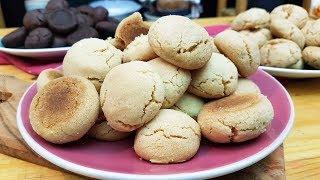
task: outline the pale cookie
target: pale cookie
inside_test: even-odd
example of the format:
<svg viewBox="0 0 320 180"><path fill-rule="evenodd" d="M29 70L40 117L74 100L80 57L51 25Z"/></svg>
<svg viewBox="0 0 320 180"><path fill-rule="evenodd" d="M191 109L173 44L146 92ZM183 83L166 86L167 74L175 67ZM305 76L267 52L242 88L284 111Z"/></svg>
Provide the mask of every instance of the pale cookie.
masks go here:
<svg viewBox="0 0 320 180"><path fill-rule="evenodd" d="M220 53L216 46L214 42L214 38L212 37L210 37L210 40L212 44L213 48L213 52L218 53Z"/></svg>
<svg viewBox="0 0 320 180"><path fill-rule="evenodd" d="M189 71L175 66L167 62L160 58L156 58L156 59L150 61L147 63L153 67L154 69L160 76L163 82L165 89L165 95L164 100L162 106L162 108L169 108L175 104L178 101L188 88L189 85L191 81L191 75Z"/></svg>
<svg viewBox="0 0 320 180"><path fill-rule="evenodd" d="M236 66L240 75L244 77L247 77L255 73L258 68L260 64L260 56L259 49L257 43L250 38L247 37L233 30L225 30L217 35L215 38L215 43L220 52L230 59Z"/></svg>
<svg viewBox="0 0 320 180"><path fill-rule="evenodd" d="M234 19L231 24L232 29L236 30L237 31L248 29L257 29L269 27L270 15L266 10L259 8L252 8L248 10L237 15Z"/></svg>
<svg viewBox="0 0 320 180"><path fill-rule="evenodd" d="M93 84L85 78L77 76L71 76L69 77L63 77L52 80L37 93L33 99L30 108L30 112L29 116L32 127L35 132L46 140L56 144L62 144L80 139L94 124L99 112L99 99L98 94Z"/></svg>
<svg viewBox="0 0 320 180"><path fill-rule="evenodd" d="M136 37L142 34L148 34L149 28L150 26L145 22L143 22L143 19L140 13L138 12L136 12L121 21L117 27L115 34L115 38L119 38L120 39L124 42L125 46L125 47L131 43L135 38Z"/></svg>
<svg viewBox="0 0 320 180"><path fill-rule="evenodd" d="M107 73L114 67L121 64L122 52L116 48L106 41L104 40L94 38L85 39L81 40L73 45L68 51L64 58L63 63L63 72L65 76L75 75L84 77L91 81L95 86L98 91L99 91L101 85Z"/></svg>
<svg viewBox="0 0 320 180"><path fill-rule="evenodd" d="M42 88L49 82L55 79L63 76L63 75L60 71L49 68L50 69L43 70L39 75L37 79L37 86L38 90Z"/></svg>
<svg viewBox="0 0 320 180"><path fill-rule="evenodd" d="M299 60L298 61L298 62L288 67L290 69L303 69L304 67L304 63L302 59L301 59Z"/></svg>
<svg viewBox="0 0 320 180"><path fill-rule="evenodd" d="M134 143L134 149L137 155L144 159L153 163L167 164L168 163L177 163L186 161L192 158L197 152L200 146L201 134L199 126L196 121L186 114L182 112L170 109L162 109L158 115L150 122L137 131Z"/></svg>
<svg viewBox="0 0 320 180"><path fill-rule="evenodd" d="M261 134L266 131L266 129L271 122L274 116L274 113L272 105L266 96L259 93L253 93L249 94L234 95L214 101L204 105L198 117L198 122L200 126L203 137L204 136L208 139L213 142L220 143L241 142L249 140L257 137Z"/></svg>
<svg viewBox="0 0 320 180"><path fill-rule="evenodd" d="M180 111L181 111L187 114L193 118L196 119L205 102L201 98L196 96L192 94L190 94L186 92L178 101L179 102L176 102L172 108L173 109Z"/></svg>
<svg viewBox="0 0 320 180"><path fill-rule="evenodd" d="M310 24L307 29L307 27L303 28L302 32L304 33L305 38L306 46L320 46L320 19L319 19L315 21L310 23Z"/></svg>
<svg viewBox="0 0 320 180"><path fill-rule="evenodd" d="M128 62L137 60L144 61L148 61L157 57L158 57L153 51L148 41L148 36L146 35L141 35L137 37L124 49L123 54L122 61L124 62Z"/></svg>
<svg viewBox="0 0 320 180"><path fill-rule="evenodd" d="M116 37L115 38L109 37L105 40L108 42L112 45L118 49L122 51L125 49L125 45L124 42L120 39Z"/></svg>
<svg viewBox="0 0 320 180"><path fill-rule="evenodd" d="M248 79L244 78L239 78L238 80L238 84L237 88L233 94L237 94L252 93L261 93L261 92L258 86L252 81Z"/></svg>
<svg viewBox="0 0 320 180"><path fill-rule="evenodd" d="M105 120L106 121L98 122L90 129L88 133L89 135L90 136L99 140L110 141L116 141L124 139L130 135L130 133L126 132L122 132L115 130L109 126L107 121Z"/></svg>
<svg viewBox="0 0 320 180"><path fill-rule="evenodd" d="M301 30L303 33L307 32L307 31L316 20L309 18L308 20Z"/></svg>
<svg viewBox="0 0 320 180"><path fill-rule="evenodd" d="M245 30L239 31L239 33L245 36L246 36L251 39L257 43L259 48L263 46L268 40L272 39L272 35L270 30L265 28L261 28L263 29L253 30L255 31Z"/></svg>
<svg viewBox="0 0 320 180"><path fill-rule="evenodd" d="M202 67L210 58L213 51L213 47L210 41L210 37L205 29L199 25L187 18L181 16L171 15L169 16L165 16L160 18L151 25L148 36L149 36L149 42L154 51L158 56L167 61L179 67L186 69L197 69Z"/></svg>
<svg viewBox="0 0 320 180"><path fill-rule="evenodd" d="M309 46L305 48L302 52L302 57L305 62L309 65L317 69L320 69L320 47L313 46Z"/></svg>
<svg viewBox="0 0 320 180"><path fill-rule="evenodd" d="M205 66L197 70L192 71L192 79L188 91L198 96L206 98L220 98L232 94L235 90L237 86L238 77L238 73L237 69L233 63L227 58L223 55L218 53L212 53L211 59L207 62Z"/></svg>
<svg viewBox="0 0 320 180"><path fill-rule="evenodd" d="M153 118L155 117L162 105L165 93L163 83L160 77L147 62L137 61L133 61L115 67L108 73L102 85L100 93L100 98L101 106L109 125L116 130L126 132L132 131L142 126Z"/></svg>
<svg viewBox="0 0 320 180"><path fill-rule="evenodd" d="M296 43L302 50L305 44L305 39L304 35L300 29L294 24L290 21L286 19L282 18L272 18L271 20L270 29L272 33L273 36L290 40Z"/></svg>
<svg viewBox="0 0 320 180"><path fill-rule="evenodd" d="M261 65L275 67L285 68L295 64L296 63L300 60L302 56L300 47L295 43L292 41L284 39L275 39L268 41L265 45L260 48L261 60Z"/></svg>
<svg viewBox="0 0 320 180"><path fill-rule="evenodd" d="M283 4L285 5L281 5L273 9L271 13L270 12L271 18L275 17L276 18L284 18L290 21L294 24L299 28L301 29L305 24L308 19L308 12L303 8L299 6L291 4Z"/></svg>

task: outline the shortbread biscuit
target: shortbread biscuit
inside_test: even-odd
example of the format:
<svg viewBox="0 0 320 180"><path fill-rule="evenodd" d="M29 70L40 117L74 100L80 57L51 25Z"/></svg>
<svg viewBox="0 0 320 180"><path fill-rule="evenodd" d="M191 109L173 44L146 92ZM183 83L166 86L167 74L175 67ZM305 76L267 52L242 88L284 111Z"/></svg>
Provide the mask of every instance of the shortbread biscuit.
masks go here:
<svg viewBox="0 0 320 180"><path fill-rule="evenodd" d="M257 137L264 132L265 132L268 126L271 122L274 116L274 113L272 105L266 96L259 93L253 93L247 94L234 95L214 101L204 105L198 117L198 122L201 129L202 135L208 139L213 142L220 143L241 142L249 140Z"/></svg>
<svg viewBox="0 0 320 180"><path fill-rule="evenodd" d="M302 52L302 57L305 62L309 65L317 69L320 69L320 47L313 46L309 46L305 48Z"/></svg>
<svg viewBox="0 0 320 180"><path fill-rule="evenodd" d="M210 37L205 29L199 25L187 18L181 16L171 15L169 16L165 16L160 18L151 25L148 36L149 36L149 42L152 48L157 55L163 59L179 67L186 69L197 69L202 67L210 58L213 51L213 47L211 42Z"/></svg>
<svg viewBox="0 0 320 180"><path fill-rule="evenodd" d="M153 118L155 117L162 105L165 93L163 82L158 74L147 62L137 61L133 61L115 67L108 73L102 85L100 93L100 100L101 106L109 125L114 129L119 131L128 132L132 131L142 126Z"/></svg>
<svg viewBox="0 0 320 180"><path fill-rule="evenodd" d="M38 90L42 88L49 82L55 79L63 76L62 72L60 72L60 71L49 68L50 69L43 70L39 75L37 79L37 86Z"/></svg>
<svg viewBox="0 0 320 180"><path fill-rule="evenodd" d="M270 12L271 18L275 17L276 18L284 18L290 21L294 24L299 28L301 29L304 26L308 19L308 12L303 8L299 6L291 4L283 4L285 5L281 5L273 9L271 13Z"/></svg>
<svg viewBox="0 0 320 180"><path fill-rule="evenodd" d="M248 77L249 76L256 72L260 64L260 56L259 49L257 43L252 40L252 39L245 36L233 30L225 30L217 35L215 38L215 44L221 53L223 54L231 60L236 66L240 75L244 77Z"/></svg>
<svg viewBox="0 0 320 180"><path fill-rule="evenodd" d="M212 53L211 59L207 63L205 66L197 70L192 71L192 79L188 91L198 96L206 98L220 98L232 94L235 90L237 86L238 74L237 68L235 66L230 60L223 55L218 53Z"/></svg>
<svg viewBox="0 0 320 180"><path fill-rule="evenodd" d="M233 29L237 31L249 29L257 29L269 27L270 15L266 10L259 8L252 8L248 10L237 15L234 19L231 24L232 29Z"/></svg>
<svg viewBox="0 0 320 180"><path fill-rule="evenodd" d="M193 118L196 119L205 102L204 101L204 100L199 97L196 96L192 94L186 92L178 101L179 102L176 102L172 108L173 109L180 111L181 111L187 114Z"/></svg>
<svg viewBox="0 0 320 180"><path fill-rule="evenodd" d="M199 126L196 121L186 114L182 112L170 109L162 109L156 117L150 122L138 130L134 143L134 149L137 155L144 159L153 163L167 164L168 163L177 163L186 161L192 158L197 152L200 146L201 134Z"/></svg>
<svg viewBox="0 0 320 180"><path fill-rule="evenodd" d="M275 39L268 41L265 45L260 48L261 60L261 65L275 67L285 68L295 64L296 63L300 60L302 56L300 47L295 43L292 41L284 39Z"/></svg>
<svg viewBox="0 0 320 180"><path fill-rule="evenodd" d="M66 143L80 139L94 124L99 112L99 99L98 94L93 84L85 78L77 76L72 76L68 77L63 77L52 80L39 91L38 92L33 99L30 108L30 122L34 131L43 138L48 141L57 144L61 144Z"/></svg>
<svg viewBox="0 0 320 180"><path fill-rule="evenodd" d="M259 48L263 46L268 40L272 39L272 35L270 30L266 28L264 28L260 29L251 31L249 30L245 30L239 31L239 33L246 36L257 43Z"/></svg>
<svg viewBox="0 0 320 180"><path fill-rule="evenodd" d="M191 81L191 75L189 71L175 66L167 62L160 58L156 58L156 59L150 61L147 63L153 67L154 69L160 76L163 82L165 89L165 95L164 100L162 106L162 108L169 108L175 104L181 97L188 88L189 85Z"/></svg>
<svg viewBox="0 0 320 180"><path fill-rule="evenodd" d="M128 62L137 60L144 61L148 61L157 57L158 57L153 51L148 41L148 36L146 35L141 35L137 37L124 49L123 54L122 61L124 62Z"/></svg>
<svg viewBox="0 0 320 180"><path fill-rule="evenodd" d="M252 81L248 79L244 78L239 78L238 80L238 84L236 89L234 93L232 94L236 94L253 93L259 93L261 92L258 86Z"/></svg>

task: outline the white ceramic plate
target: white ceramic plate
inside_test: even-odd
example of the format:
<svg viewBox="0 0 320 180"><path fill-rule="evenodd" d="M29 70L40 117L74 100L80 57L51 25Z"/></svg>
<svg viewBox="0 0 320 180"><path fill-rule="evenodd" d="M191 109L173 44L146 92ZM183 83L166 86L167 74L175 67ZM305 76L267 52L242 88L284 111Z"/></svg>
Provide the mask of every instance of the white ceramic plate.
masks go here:
<svg viewBox="0 0 320 180"><path fill-rule="evenodd" d="M260 66L259 68L265 71L274 76L280 77L291 78L319 78L320 76L320 70L316 70L298 69L294 69L280 68L272 67Z"/></svg>

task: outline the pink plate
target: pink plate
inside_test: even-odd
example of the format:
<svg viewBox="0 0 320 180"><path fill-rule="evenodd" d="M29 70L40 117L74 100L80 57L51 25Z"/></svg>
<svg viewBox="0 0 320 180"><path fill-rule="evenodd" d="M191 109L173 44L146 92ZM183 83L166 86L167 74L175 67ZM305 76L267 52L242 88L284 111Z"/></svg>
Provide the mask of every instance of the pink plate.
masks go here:
<svg viewBox="0 0 320 180"><path fill-rule="evenodd" d="M206 178L215 177L234 172L250 165L262 159L272 152L282 143L292 127L294 120L294 109L291 98L283 86L274 78L260 69L254 75L250 77L260 88L262 93L267 96L272 103L275 111L275 116L271 125L266 132L256 139L245 143L226 145L222 145L211 143L203 139L200 149L194 158L187 162L178 164L162 165L152 164L146 161L140 160L136 155L133 149L133 137L119 142L103 142L88 138L84 138L80 141L64 145L56 145L47 142L35 133L30 124L28 116L30 104L37 91L35 83L26 91L20 102L17 112L17 121L20 132L27 143L33 150L41 156L54 164L70 171L94 178L103 179L183 179Z"/></svg>

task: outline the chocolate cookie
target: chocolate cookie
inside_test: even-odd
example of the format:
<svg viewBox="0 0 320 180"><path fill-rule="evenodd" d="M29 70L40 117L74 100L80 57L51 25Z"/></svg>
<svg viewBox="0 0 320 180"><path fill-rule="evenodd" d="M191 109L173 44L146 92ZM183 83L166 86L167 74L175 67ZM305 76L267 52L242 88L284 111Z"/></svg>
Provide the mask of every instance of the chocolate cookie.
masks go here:
<svg viewBox="0 0 320 180"><path fill-rule="evenodd" d="M56 10L65 9L69 7L69 5L67 1L65 0L50 0L47 4L45 10L46 8L46 12L51 12Z"/></svg>
<svg viewBox="0 0 320 180"><path fill-rule="evenodd" d="M51 44L53 39L53 35L51 31L47 28L37 28L33 30L32 30L26 38L25 43L25 48L45 48L50 47Z"/></svg>
<svg viewBox="0 0 320 180"><path fill-rule="evenodd" d="M3 37L1 41L4 46L4 47L11 48L15 48L23 46L24 44L25 39L28 34L28 33L25 27L21 27Z"/></svg>
<svg viewBox="0 0 320 180"><path fill-rule="evenodd" d="M77 9L81 12L80 13L92 16L94 15L94 8L90 7L92 6L85 5L81 5L83 6L79 6Z"/></svg>
<svg viewBox="0 0 320 180"><path fill-rule="evenodd" d="M79 14L81 12L76 8L72 7L68 9L75 15Z"/></svg>
<svg viewBox="0 0 320 180"><path fill-rule="evenodd" d="M67 45L67 41L65 37L58 36L54 36L53 41L51 46L52 48L61 47L66 47Z"/></svg>
<svg viewBox="0 0 320 180"><path fill-rule="evenodd" d="M82 26L80 25L93 26L94 24L94 20L89 16L88 15L79 13L80 14L76 14L76 17L78 25Z"/></svg>
<svg viewBox="0 0 320 180"><path fill-rule="evenodd" d="M67 37L67 41L68 45L72 45L78 41L85 38L97 38L99 37L98 33L94 28L87 26L80 26L76 31L72 33Z"/></svg>
<svg viewBox="0 0 320 180"><path fill-rule="evenodd" d="M74 30L77 26L77 21L76 17L70 10L62 9L61 10L57 10L48 14L48 18L47 18L50 29L54 32L62 34L66 34L69 33Z"/></svg>
<svg viewBox="0 0 320 180"><path fill-rule="evenodd" d="M98 22L107 20L108 16L108 10L105 8L101 6L94 8L94 11L93 18L95 22Z"/></svg>
<svg viewBox="0 0 320 180"><path fill-rule="evenodd" d="M105 39L109 37L113 37L115 35L115 31L118 25L119 24L113 23L115 22L105 21L100 21L102 22L98 22L95 27L99 34L100 38Z"/></svg>
<svg viewBox="0 0 320 180"><path fill-rule="evenodd" d="M23 19L23 25L24 25L26 29L31 30L40 27L45 26L47 23L46 16L45 18L44 11L40 9L35 9L37 10L33 10L26 13Z"/></svg>

